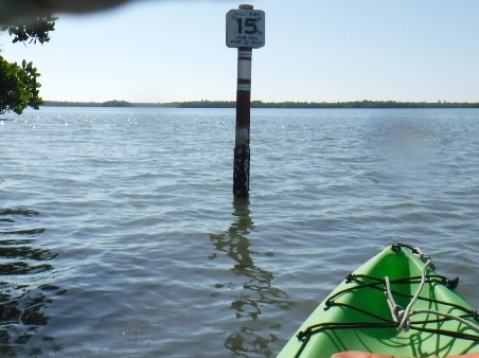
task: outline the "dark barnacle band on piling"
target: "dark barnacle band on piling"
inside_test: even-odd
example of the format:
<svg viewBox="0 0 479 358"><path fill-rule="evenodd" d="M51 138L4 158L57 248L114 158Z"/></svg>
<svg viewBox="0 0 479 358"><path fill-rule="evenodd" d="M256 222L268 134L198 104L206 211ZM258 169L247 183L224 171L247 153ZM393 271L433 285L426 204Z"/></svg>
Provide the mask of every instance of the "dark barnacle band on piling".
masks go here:
<svg viewBox="0 0 479 358"><path fill-rule="evenodd" d="M243 144L236 145L234 151L234 161L233 184L233 193L235 198L247 198L249 195L249 172L250 154L249 145L246 143L241 143Z"/></svg>

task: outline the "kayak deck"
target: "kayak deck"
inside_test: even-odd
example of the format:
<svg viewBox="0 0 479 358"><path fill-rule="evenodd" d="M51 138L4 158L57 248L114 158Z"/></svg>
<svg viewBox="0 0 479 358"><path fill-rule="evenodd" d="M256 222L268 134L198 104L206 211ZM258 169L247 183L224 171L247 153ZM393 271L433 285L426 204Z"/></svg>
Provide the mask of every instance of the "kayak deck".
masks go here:
<svg viewBox="0 0 479 358"><path fill-rule="evenodd" d="M453 280L437 275L427 256L418 250L402 244L394 244L381 252L348 276L318 307L303 324L282 350L278 357L312 357L327 358L336 353L349 350L387 354L408 357L427 357L433 355L443 357L447 355L479 352L479 328L477 311L454 290L457 285L458 279ZM402 323L405 327L398 329ZM391 305L387 300L389 295Z"/></svg>

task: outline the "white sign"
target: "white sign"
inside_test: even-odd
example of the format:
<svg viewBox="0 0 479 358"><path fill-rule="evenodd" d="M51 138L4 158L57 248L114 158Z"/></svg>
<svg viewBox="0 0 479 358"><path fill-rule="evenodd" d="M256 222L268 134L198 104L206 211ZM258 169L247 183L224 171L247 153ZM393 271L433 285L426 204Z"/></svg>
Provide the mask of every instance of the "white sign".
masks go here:
<svg viewBox="0 0 479 358"><path fill-rule="evenodd" d="M238 9L238 10L233 9L228 12L226 16L226 46L234 48L242 47L259 48L265 46L265 13L261 10Z"/></svg>

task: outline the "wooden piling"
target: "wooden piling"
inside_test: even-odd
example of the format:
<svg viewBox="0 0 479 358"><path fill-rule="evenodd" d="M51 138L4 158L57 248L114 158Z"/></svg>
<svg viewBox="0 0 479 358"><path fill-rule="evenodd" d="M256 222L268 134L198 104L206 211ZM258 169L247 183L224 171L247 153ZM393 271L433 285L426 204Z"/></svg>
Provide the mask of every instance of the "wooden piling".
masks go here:
<svg viewBox="0 0 479 358"><path fill-rule="evenodd" d="M265 42L264 38L265 16L263 10L254 10L253 5L240 5L238 10L233 9L229 11L226 16L226 46L238 49L237 68L236 118L233 176L233 193L235 198L249 198L250 163L250 118L251 84L252 49L263 47Z"/></svg>
<svg viewBox="0 0 479 358"><path fill-rule="evenodd" d="M249 195L250 156L250 112L251 90L251 71L252 49L242 47L238 49L238 74L237 83L236 106L236 122L235 137L234 158L233 181L233 193L235 198L247 198Z"/></svg>

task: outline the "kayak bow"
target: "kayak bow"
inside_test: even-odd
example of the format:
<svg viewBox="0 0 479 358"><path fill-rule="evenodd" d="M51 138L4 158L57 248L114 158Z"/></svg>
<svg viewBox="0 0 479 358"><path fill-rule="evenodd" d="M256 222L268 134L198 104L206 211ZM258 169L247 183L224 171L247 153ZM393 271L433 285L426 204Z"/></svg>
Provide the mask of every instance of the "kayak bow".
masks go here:
<svg viewBox="0 0 479 358"><path fill-rule="evenodd" d="M304 357L328 358L335 353L346 351L359 351L386 354L403 357L419 357L456 355L474 352L479 352L479 317L476 310L455 290L459 279L448 279L437 274L430 258L419 249L402 244L393 244L372 258L347 277L316 309L287 343L277 357L281 358Z"/></svg>

